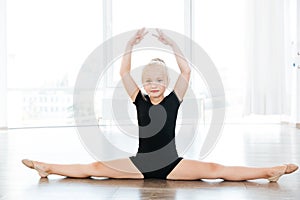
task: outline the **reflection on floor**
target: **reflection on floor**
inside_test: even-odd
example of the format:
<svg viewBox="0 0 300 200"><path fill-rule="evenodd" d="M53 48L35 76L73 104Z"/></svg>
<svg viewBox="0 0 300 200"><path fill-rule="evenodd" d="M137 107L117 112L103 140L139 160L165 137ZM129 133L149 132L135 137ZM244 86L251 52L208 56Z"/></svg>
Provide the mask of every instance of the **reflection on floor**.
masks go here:
<svg viewBox="0 0 300 200"><path fill-rule="evenodd" d="M90 179L74 179L57 176L51 176L47 179L40 179L35 172L24 167L20 162L22 158L29 158L48 162L61 163L86 163L94 161L81 144L75 128L50 128L46 129L25 129L4 131L0 131L0 200L14 199L73 199L148 199L300 199L300 171L292 175L283 176L278 183L269 183L265 180L261 180L242 182L225 182L221 180L181 181L151 180L120 180L96 178ZM215 148L204 160L216 162L228 165L268 166L291 162L300 164L300 130L286 125L263 124L255 125L231 125L224 126L222 135ZM193 148L186 157L193 158L199 158L196 141Z"/></svg>

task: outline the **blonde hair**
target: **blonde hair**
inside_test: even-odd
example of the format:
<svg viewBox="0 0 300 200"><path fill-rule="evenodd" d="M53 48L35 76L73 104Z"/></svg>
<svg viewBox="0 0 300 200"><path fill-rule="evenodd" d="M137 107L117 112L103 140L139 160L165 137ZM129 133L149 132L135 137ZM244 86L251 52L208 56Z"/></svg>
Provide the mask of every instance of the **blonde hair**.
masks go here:
<svg viewBox="0 0 300 200"><path fill-rule="evenodd" d="M161 65L165 67L166 67L166 65L164 61L162 59L158 58L153 58L155 59L151 59L151 61L146 65Z"/></svg>
<svg viewBox="0 0 300 200"><path fill-rule="evenodd" d="M145 74L146 69L147 69L152 66L161 66L163 70L165 73L167 80L167 84L169 81L169 79L167 67L164 61L165 60L163 60L159 58L154 58L153 60L152 58L148 64L144 66L144 68L142 72L142 82L143 82Z"/></svg>

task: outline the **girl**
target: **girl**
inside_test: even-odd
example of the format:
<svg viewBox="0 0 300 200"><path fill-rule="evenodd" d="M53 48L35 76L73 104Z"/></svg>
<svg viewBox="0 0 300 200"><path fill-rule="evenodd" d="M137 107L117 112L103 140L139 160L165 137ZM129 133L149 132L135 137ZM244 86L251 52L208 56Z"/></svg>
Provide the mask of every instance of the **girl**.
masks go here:
<svg viewBox="0 0 300 200"><path fill-rule="evenodd" d="M225 166L218 164L185 159L178 156L175 144L175 128L178 109L188 88L191 71L187 62L179 48L174 41L164 34L161 30L157 29L157 35L153 34L163 44L168 45L172 48L179 68L181 72L171 93L165 97L164 93L169 82L166 65L163 60L157 58L152 60L144 68L142 74L142 83L147 95L144 95L133 79L130 74L131 66L131 54L133 47L141 41L147 33L143 27L128 41L125 53L122 60L120 72L124 86L129 96L135 105L137 110L139 129L139 146L137 154L133 157L107 161L100 161L89 164L74 164L68 165L44 163L26 159L22 161L24 165L37 171L42 178L52 174L78 178L97 177L136 179L151 178L174 180L222 179L232 181L238 181L258 179L262 178L267 179L271 182L276 182L282 175L291 173L297 170L298 166L293 164L271 167L261 168L234 166Z"/></svg>

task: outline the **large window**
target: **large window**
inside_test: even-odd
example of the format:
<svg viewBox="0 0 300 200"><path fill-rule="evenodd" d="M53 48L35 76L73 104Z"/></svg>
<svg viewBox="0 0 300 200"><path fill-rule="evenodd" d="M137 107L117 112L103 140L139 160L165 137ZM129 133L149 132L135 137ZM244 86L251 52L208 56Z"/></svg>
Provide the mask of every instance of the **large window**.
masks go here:
<svg viewBox="0 0 300 200"><path fill-rule="evenodd" d="M242 115L245 73L245 22L246 0L230 0L226 1L216 0L104 0L30 0L26 1L18 0L7 0L7 24L8 80L8 127L37 126L56 126L73 125L72 95L75 81L78 71L86 58L103 40L124 32L144 27L169 29L192 37L211 57L219 71L224 84L227 102L227 119L240 118ZM178 71L173 54L148 49L133 53L133 66L140 66L146 64L152 57L160 57L166 61L167 65ZM117 59L107 71L107 77L99 88L101 95L108 99L112 87L115 87L120 78L118 73L121 59ZM196 88L202 82L199 75L193 75L192 86ZM104 112L105 106L98 105L99 112Z"/></svg>
<svg viewBox="0 0 300 200"><path fill-rule="evenodd" d="M103 39L102 22L102 2L97 0L29 0L25 1L21 0L7 0L7 29L8 75L8 126L13 127L36 126L61 126L73 124L72 113L73 88L78 71L88 54L101 43Z"/></svg>

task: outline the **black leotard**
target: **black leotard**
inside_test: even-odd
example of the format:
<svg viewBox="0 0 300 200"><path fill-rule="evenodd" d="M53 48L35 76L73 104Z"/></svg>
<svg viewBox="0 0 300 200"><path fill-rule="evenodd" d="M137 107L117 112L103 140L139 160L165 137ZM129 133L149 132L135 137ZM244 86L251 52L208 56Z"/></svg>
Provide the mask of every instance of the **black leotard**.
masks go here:
<svg viewBox="0 0 300 200"><path fill-rule="evenodd" d="M139 147L136 156L130 158L131 160L144 176L144 178L158 178L165 179L168 175L182 159L178 155L175 143L175 129L178 110L181 102L178 99L174 91L173 91L167 96L157 105L153 105L150 100L149 96L144 96L140 90L134 102L135 106L136 105L139 129Z"/></svg>

